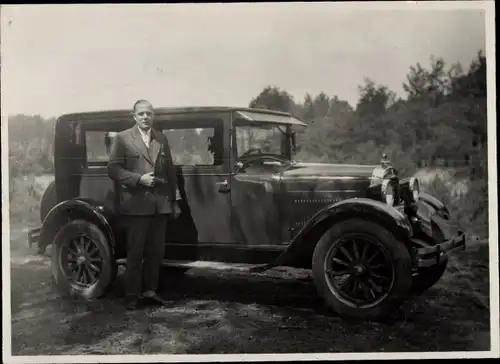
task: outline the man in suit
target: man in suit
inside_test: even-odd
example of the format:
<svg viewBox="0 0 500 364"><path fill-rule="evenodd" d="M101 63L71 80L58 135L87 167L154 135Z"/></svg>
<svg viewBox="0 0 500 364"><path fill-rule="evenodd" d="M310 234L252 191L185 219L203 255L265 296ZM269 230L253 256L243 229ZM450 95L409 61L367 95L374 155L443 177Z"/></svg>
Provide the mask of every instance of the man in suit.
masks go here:
<svg viewBox="0 0 500 364"><path fill-rule="evenodd" d="M154 121L154 111L151 103L145 100L138 100L133 106L133 115L136 125L117 134L111 152L108 165L108 175L118 184L119 212L126 220L127 268L125 273L126 285L126 309L135 309L141 301L163 304L163 300L156 293L161 265L164 255L165 244L169 215L176 219L180 212L178 201L180 197L178 191L175 171L167 138L164 134L152 128Z"/></svg>

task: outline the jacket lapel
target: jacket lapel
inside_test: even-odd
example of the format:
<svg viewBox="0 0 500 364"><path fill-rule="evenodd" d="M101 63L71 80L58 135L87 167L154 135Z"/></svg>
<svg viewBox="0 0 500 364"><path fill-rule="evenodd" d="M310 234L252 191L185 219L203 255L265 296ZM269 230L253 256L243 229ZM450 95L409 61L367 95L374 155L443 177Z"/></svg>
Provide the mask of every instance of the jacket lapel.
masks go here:
<svg viewBox="0 0 500 364"><path fill-rule="evenodd" d="M150 157L154 164L155 163L156 163L158 155L160 151L161 147L161 142L158 134L159 132L153 129L152 130L152 139L150 144L149 153Z"/></svg>
<svg viewBox="0 0 500 364"><path fill-rule="evenodd" d="M146 146L143 141L140 133L137 126L135 126L132 131L132 137L134 146L139 150L148 162L152 165L154 165L154 163L150 156Z"/></svg>

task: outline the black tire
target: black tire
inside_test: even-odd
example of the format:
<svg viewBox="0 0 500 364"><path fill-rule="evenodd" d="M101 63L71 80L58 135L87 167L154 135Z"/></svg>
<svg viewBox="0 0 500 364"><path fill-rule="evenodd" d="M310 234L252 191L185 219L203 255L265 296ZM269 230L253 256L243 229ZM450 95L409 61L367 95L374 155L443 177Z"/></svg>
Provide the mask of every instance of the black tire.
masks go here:
<svg viewBox="0 0 500 364"><path fill-rule="evenodd" d="M420 268L417 275L413 277L411 292L412 295L417 296L422 294L437 283L441 278L445 272L448 264L448 260L447 259L442 262L436 265L428 267Z"/></svg>
<svg viewBox="0 0 500 364"><path fill-rule="evenodd" d="M358 319L381 319L395 312L406 298L412 283L412 267L410 253L403 243L397 240L394 235L380 225L363 219L350 219L336 224L321 237L313 253L312 268L313 279L319 294L326 301L327 305L340 315ZM348 276L340 285L333 280L342 276Z"/></svg>
<svg viewBox="0 0 500 364"><path fill-rule="evenodd" d="M49 212L57 203L57 199L55 181L52 181L45 190L42 196L42 198L40 204L40 219L42 223Z"/></svg>
<svg viewBox="0 0 500 364"><path fill-rule="evenodd" d="M52 274L59 291L66 296L87 300L91 300L102 296L116 277L117 267L115 259L106 236L97 225L85 220L74 220L63 226L56 235L52 249ZM71 275L71 266L76 269L76 274Z"/></svg>

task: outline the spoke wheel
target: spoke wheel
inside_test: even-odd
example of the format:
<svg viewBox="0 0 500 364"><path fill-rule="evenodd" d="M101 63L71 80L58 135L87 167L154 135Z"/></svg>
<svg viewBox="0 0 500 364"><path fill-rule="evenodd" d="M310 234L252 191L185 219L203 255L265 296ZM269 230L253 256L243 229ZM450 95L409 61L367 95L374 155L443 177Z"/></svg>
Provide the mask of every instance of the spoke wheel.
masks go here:
<svg viewBox="0 0 500 364"><path fill-rule="evenodd" d="M89 236L85 234L77 235L74 239L68 241L61 247L60 262L62 270L70 282L76 286L86 288L90 287L98 281L103 268L103 258L96 242Z"/></svg>
<svg viewBox="0 0 500 364"><path fill-rule="evenodd" d="M336 224L326 232L318 242L314 251L312 266L314 281L319 293L325 300L328 305L341 315L355 318L378 319L394 313L396 308L402 303L411 286L412 278L411 258L407 248L403 243L397 240L392 233L380 225L369 221L357 219L351 219Z"/></svg>
<svg viewBox="0 0 500 364"><path fill-rule="evenodd" d="M102 295L115 278L116 264L113 253L104 233L94 224L84 220L74 220L62 227L54 239L52 254L52 272L58 287L63 294L88 299L96 298Z"/></svg>
<svg viewBox="0 0 500 364"><path fill-rule="evenodd" d="M333 294L348 305L361 308L375 305L386 297L394 284L394 269L388 252L370 236L359 234L348 234L331 245L324 262L325 277Z"/></svg>

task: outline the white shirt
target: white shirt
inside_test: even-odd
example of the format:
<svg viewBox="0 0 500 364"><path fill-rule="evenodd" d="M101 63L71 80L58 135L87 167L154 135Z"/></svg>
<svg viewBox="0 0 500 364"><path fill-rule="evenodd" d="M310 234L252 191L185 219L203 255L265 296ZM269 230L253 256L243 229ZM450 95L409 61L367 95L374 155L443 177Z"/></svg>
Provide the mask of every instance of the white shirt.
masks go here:
<svg viewBox="0 0 500 364"><path fill-rule="evenodd" d="M140 128L138 128L144 143L148 149L150 144L151 138L151 129L149 129L146 131L145 131Z"/></svg>

